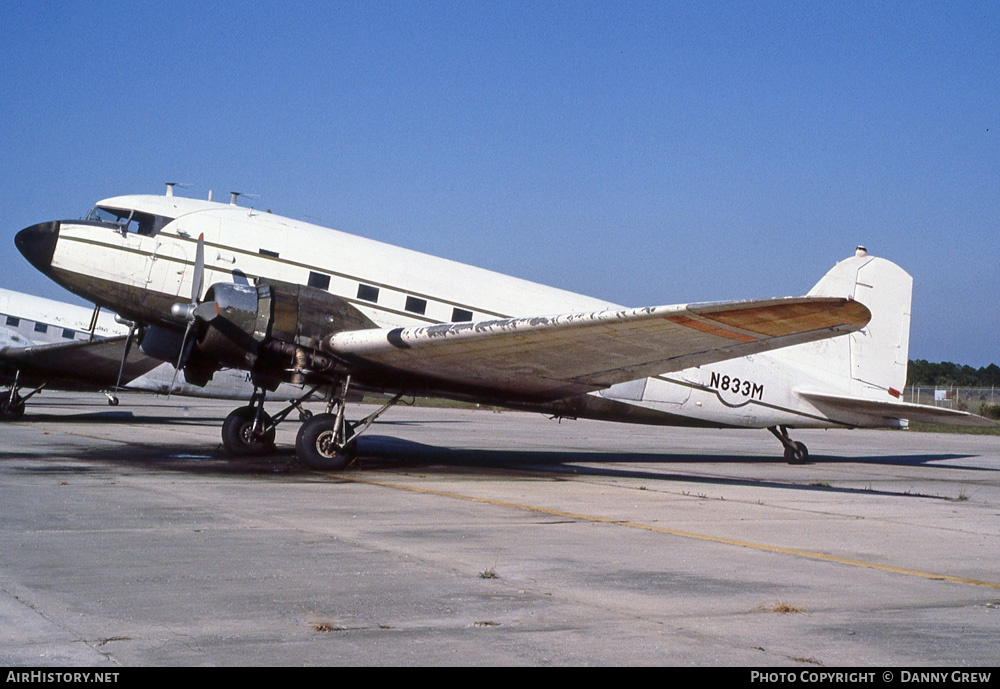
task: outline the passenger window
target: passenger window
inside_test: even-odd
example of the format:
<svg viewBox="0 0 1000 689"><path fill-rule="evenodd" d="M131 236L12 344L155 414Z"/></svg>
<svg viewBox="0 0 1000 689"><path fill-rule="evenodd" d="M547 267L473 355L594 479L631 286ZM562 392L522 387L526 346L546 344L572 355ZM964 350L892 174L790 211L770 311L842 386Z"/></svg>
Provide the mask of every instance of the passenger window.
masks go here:
<svg viewBox="0 0 1000 689"><path fill-rule="evenodd" d="M453 309L452 318L452 322L471 322L473 319L473 314L471 311L464 309L456 308Z"/></svg>
<svg viewBox="0 0 1000 689"><path fill-rule="evenodd" d="M62 337L66 339L73 339L75 335L75 331L71 329L63 329L62 333Z"/></svg>
<svg viewBox="0 0 1000 689"><path fill-rule="evenodd" d="M405 310L421 315L425 313L427 302L423 299L410 296L406 296Z"/></svg>
<svg viewBox="0 0 1000 689"><path fill-rule="evenodd" d="M370 285L360 284L357 293L357 298L363 300L371 302L378 302L379 288Z"/></svg>
<svg viewBox="0 0 1000 689"><path fill-rule="evenodd" d="M19 326L20 320L18 317L10 316L6 316L6 325L15 327Z"/></svg>
<svg viewBox="0 0 1000 689"><path fill-rule="evenodd" d="M328 291L330 282L330 276L314 272L311 271L308 280L308 286Z"/></svg>
<svg viewBox="0 0 1000 689"><path fill-rule="evenodd" d="M34 326L34 331L40 333L47 333L47 325L43 323L36 322Z"/></svg>

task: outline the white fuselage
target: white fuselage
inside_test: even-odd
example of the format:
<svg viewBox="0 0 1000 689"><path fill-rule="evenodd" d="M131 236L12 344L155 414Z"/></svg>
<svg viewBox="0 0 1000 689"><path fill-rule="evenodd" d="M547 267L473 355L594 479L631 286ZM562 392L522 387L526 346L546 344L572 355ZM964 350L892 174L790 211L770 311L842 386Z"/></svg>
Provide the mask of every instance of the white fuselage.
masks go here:
<svg viewBox="0 0 1000 689"><path fill-rule="evenodd" d="M157 231L149 234L94 225L63 220L51 261L51 275L59 282L93 300L101 301L99 292L88 293L87 282L125 286L135 294L153 294L159 299L155 307L143 304L106 304L137 320L168 319L169 304L190 301L196 240L203 234L205 250L205 287L220 282L250 282L259 277L318 287L344 298L381 328L444 322L564 313L615 308L615 304L245 207L170 196L124 196L99 201L99 208L132 209L159 218ZM843 394L858 394L859 380L800 364L800 358L823 358L823 341L616 385L594 394L625 406L662 413L662 420L643 419L647 423L756 427L782 425L805 427L887 425L887 418L845 414L834 420L796 393L801 386Z"/></svg>
<svg viewBox="0 0 1000 689"><path fill-rule="evenodd" d="M91 321L94 310L0 288L0 347L11 346L26 346L91 339ZM106 337L127 334L128 327L114 320L114 314L103 310L99 315L93 332L94 337Z"/></svg>

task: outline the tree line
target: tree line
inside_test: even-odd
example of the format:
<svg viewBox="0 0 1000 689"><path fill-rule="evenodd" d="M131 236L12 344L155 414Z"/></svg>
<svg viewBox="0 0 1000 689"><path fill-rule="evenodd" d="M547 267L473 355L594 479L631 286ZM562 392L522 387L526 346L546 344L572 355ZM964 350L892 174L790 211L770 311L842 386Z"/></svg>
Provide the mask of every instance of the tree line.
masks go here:
<svg viewBox="0 0 1000 689"><path fill-rule="evenodd" d="M948 386L961 387L978 387L983 388L1000 387L1000 368L995 363L976 369L968 365L960 365L950 362L933 363L920 359L909 361L907 385L931 387L944 387Z"/></svg>

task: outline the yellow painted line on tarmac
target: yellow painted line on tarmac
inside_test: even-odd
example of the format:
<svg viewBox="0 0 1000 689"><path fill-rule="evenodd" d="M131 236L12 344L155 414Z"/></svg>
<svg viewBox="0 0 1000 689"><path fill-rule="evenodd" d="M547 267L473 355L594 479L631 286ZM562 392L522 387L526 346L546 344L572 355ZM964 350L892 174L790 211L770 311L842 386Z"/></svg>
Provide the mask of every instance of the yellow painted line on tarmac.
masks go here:
<svg viewBox="0 0 1000 689"><path fill-rule="evenodd" d="M608 524L703 541L748 548L760 551L784 554L799 557L926 579L1000 590L1000 583L984 581L869 562L813 551L771 545L711 535L630 521L577 513L451 492L347 476L339 476L339 480L461 500L515 509L587 522Z"/></svg>

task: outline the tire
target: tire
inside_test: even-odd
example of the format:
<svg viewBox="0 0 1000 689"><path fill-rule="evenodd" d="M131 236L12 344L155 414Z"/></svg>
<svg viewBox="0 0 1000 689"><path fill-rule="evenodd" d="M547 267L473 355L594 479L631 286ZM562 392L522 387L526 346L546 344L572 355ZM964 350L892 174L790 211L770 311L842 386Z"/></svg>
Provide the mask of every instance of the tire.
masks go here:
<svg viewBox="0 0 1000 689"><path fill-rule="evenodd" d="M222 427L222 437L223 445L230 454L237 456L257 456L271 453L274 449L275 429L271 424L271 418L266 412L261 415L265 427L271 427L263 436L253 437L252 432L256 411L254 407L248 406L234 410L225 420Z"/></svg>
<svg viewBox="0 0 1000 689"><path fill-rule="evenodd" d="M25 403L16 392L13 395L13 401L11 404L11 392L9 390L0 392L0 419L7 421L15 421L23 417L25 410Z"/></svg>
<svg viewBox="0 0 1000 689"><path fill-rule="evenodd" d="M790 464L803 464L807 463L809 455L807 447L802 442L793 442L792 444L795 448L786 448L784 454L786 461Z"/></svg>
<svg viewBox="0 0 1000 689"><path fill-rule="evenodd" d="M336 416L332 414L317 414L306 420L301 426L296 439L296 457L306 468L321 470L343 470L356 459L356 444L353 443L346 448L338 447L334 441ZM345 423L344 442L353 436L353 429Z"/></svg>

